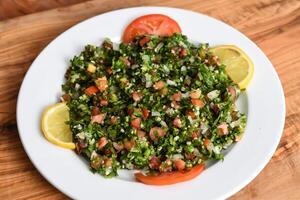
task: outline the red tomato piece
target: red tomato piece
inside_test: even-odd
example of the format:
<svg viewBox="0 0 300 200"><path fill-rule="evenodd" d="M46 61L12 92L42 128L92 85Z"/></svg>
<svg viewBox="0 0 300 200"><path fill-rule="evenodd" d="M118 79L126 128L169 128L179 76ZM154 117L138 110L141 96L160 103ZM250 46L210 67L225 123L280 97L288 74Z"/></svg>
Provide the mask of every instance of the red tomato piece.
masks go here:
<svg viewBox="0 0 300 200"><path fill-rule="evenodd" d="M98 149L102 149L108 142L106 138L105 137L101 137L98 142Z"/></svg>
<svg viewBox="0 0 300 200"><path fill-rule="evenodd" d="M140 129L141 128L140 123L141 125L141 118L136 118L131 121L131 126L137 129Z"/></svg>
<svg viewBox="0 0 300 200"><path fill-rule="evenodd" d="M151 40L150 38L146 36L147 37L142 38L139 42L140 46L143 46Z"/></svg>
<svg viewBox="0 0 300 200"><path fill-rule="evenodd" d="M198 99L191 99L191 103L196 107L203 108L205 104L202 100Z"/></svg>
<svg viewBox="0 0 300 200"><path fill-rule="evenodd" d="M178 117L176 117L173 121L173 125L178 128L181 128L182 126L182 122L180 118Z"/></svg>
<svg viewBox="0 0 300 200"><path fill-rule="evenodd" d="M133 100L137 102L141 100L143 96L140 92L133 92L132 95Z"/></svg>
<svg viewBox="0 0 300 200"><path fill-rule="evenodd" d="M162 36L170 36L174 34L175 33L181 33L181 29L177 22L169 17L165 15L159 14L148 14L150 15L145 15L137 18L130 23L126 28L123 34L123 40L126 44L127 43L131 42L136 36L141 35L150 34Z"/></svg>
<svg viewBox="0 0 300 200"><path fill-rule="evenodd" d="M182 170L185 168L185 162L184 161L180 159L176 159L174 162L174 164L177 170L181 171Z"/></svg>
<svg viewBox="0 0 300 200"><path fill-rule="evenodd" d="M151 139L151 140L155 141L162 137L164 137L166 133L162 128L158 127L154 127L150 129L149 135Z"/></svg>
<svg viewBox="0 0 300 200"><path fill-rule="evenodd" d="M161 163L160 159L158 157L154 156L150 159L149 165L151 169L158 169Z"/></svg>
<svg viewBox="0 0 300 200"><path fill-rule="evenodd" d="M143 115L143 119L145 120L149 117L150 111L147 109L145 107L142 111Z"/></svg>
<svg viewBox="0 0 300 200"><path fill-rule="evenodd" d="M108 105L108 100L104 99L101 99L100 101L100 105L104 106Z"/></svg>
<svg viewBox="0 0 300 200"><path fill-rule="evenodd" d="M189 170L177 171L161 173L157 175L145 175L141 173L137 173L135 174L135 178L139 181L145 184L152 185L168 185L186 181L190 180L198 176L204 169L204 164L200 164L200 165L195 166Z"/></svg>
<svg viewBox="0 0 300 200"><path fill-rule="evenodd" d="M95 86L91 86L85 89L85 93L89 96L91 96L99 91L97 87Z"/></svg>

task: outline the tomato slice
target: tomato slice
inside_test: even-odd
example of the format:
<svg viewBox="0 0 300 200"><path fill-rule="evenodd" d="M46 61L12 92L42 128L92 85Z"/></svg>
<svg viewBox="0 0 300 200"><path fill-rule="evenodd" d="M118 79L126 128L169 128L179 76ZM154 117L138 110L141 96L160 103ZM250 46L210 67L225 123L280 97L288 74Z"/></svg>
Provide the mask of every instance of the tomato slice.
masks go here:
<svg viewBox="0 0 300 200"><path fill-rule="evenodd" d="M150 15L145 15L137 18L128 25L125 30L123 36L123 42L128 43L132 41L134 37L139 36L137 35L151 34L163 36L170 36L175 33L181 33L181 29L177 22L169 17L165 15L159 14L148 14Z"/></svg>
<svg viewBox="0 0 300 200"><path fill-rule="evenodd" d="M140 173L135 173L135 178L139 181L145 184L152 185L168 185L186 181L190 180L196 177L203 171L205 167L204 164L201 164L194 167L189 170L183 171L179 171L167 172L156 175L147 175L147 176L139 172Z"/></svg>

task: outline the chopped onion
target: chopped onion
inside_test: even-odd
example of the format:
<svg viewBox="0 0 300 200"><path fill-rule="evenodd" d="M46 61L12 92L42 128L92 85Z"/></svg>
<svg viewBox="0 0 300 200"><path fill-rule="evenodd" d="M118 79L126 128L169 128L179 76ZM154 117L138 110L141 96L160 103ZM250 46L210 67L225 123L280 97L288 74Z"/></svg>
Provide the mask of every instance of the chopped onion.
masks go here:
<svg viewBox="0 0 300 200"><path fill-rule="evenodd" d="M221 148L222 147L217 146L213 146L212 151L216 154L220 154Z"/></svg>
<svg viewBox="0 0 300 200"><path fill-rule="evenodd" d="M200 128L202 134L205 134L207 132L208 128L209 128L207 124L201 123Z"/></svg>
<svg viewBox="0 0 300 200"><path fill-rule="evenodd" d="M154 50L156 53L159 52L159 51L163 46L164 45L161 41L155 48Z"/></svg>
<svg viewBox="0 0 300 200"><path fill-rule="evenodd" d="M144 62L149 62L150 61L150 57L148 55L144 55L143 54L142 59Z"/></svg>
<svg viewBox="0 0 300 200"><path fill-rule="evenodd" d="M170 108L169 107L166 111L167 114L169 115L173 115L175 113L174 109Z"/></svg>
<svg viewBox="0 0 300 200"><path fill-rule="evenodd" d="M119 44L114 42L112 43L113 45L113 50L119 50Z"/></svg>
<svg viewBox="0 0 300 200"><path fill-rule="evenodd" d="M220 91L218 90L214 90L210 92L207 94L207 97L211 100L212 100L218 97L220 93Z"/></svg>
<svg viewBox="0 0 300 200"><path fill-rule="evenodd" d="M160 113L156 111L152 111L151 114L153 116L160 116Z"/></svg>
<svg viewBox="0 0 300 200"><path fill-rule="evenodd" d="M168 85L176 86L176 82L173 81L168 79L167 82Z"/></svg>
<svg viewBox="0 0 300 200"><path fill-rule="evenodd" d="M169 74L170 72L169 68L165 65L163 65L163 69L166 74Z"/></svg>
<svg viewBox="0 0 300 200"><path fill-rule="evenodd" d="M77 137L83 140L85 139L85 133L83 132L81 132L77 134L76 137Z"/></svg>
<svg viewBox="0 0 300 200"><path fill-rule="evenodd" d="M172 158L170 159L175 160L182 159L185 157L181 154L176 154L172 155Z"/></svg>
<svg viewBox="0 0 300 200"><path fill-rule="evenodd" d="M147 73L146 75L145 73L146 84L146 88L147 88L151 87L153 83L152 84L151 75Z"/></svg>
<svg viewBox="0 0 300 200"><path fill-rule="evenodd" d="M93 151L91 154L90 158L91 160L95 158L96 157L98 157L98 153L97 155L96 151Z"/></svg>
<svg viewBox="0 0 300 200"><path fill-rule="evenodd" d="M160 121L161 126L166 127L168 127L165 121Z"/></svg>
<svg viewBox="0 0 300 200"><path fill-rule="evenodd" d="M130 67L133 69L139 68L139 65L137 64L135 64Z"/></svg>
<svg viewBox="0 0 300 200"><path fill-rule="evenodd" d="M182 96L184 98L188 98L189 96L189 92L185 92L187 93L183 93Z"/></svg>
<svg viewBox="0 0 300 200"><path fill-rule="evenodd" d="M234 121L230 123L230 127L232 128L236 127L240 125L240 119L235 121Z"/></svg>

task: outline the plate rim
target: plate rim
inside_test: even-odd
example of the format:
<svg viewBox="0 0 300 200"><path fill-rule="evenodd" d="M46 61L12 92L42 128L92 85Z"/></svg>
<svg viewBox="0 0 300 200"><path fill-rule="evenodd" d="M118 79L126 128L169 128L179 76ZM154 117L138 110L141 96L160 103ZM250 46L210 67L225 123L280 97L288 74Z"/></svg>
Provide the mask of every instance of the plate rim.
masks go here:
<svg viewBox="0 0 300 200"><path fill-rule="evenodd" d="M21 134L22 131L19 124L21 123L20 121L21 99L20 97L24 87L24 83L27 79L35 64L43 52L45 52L53 42L61 37L68 32L75 29L88 21L107 14L112 14L119 11L135 9L142 9L167 10L178 10L186 12L190 12L215 20L224 25L233 29L239 33L249 42L256 46L258 50L265 58L271 65L274 72L275 78L279 82L280 96L283 103L282 107L281 120L280 132L280 137L277 137L273 144L269 153L264 160L256 169L251 175L249 174L247 179L246 179L236 187L221 196L220 199L226 198L234 194L243 188L249 183L260 173L270 160L276 149L279 143L283 133L285 121L286 111L286 106L284 94L282 84L273 64L271 62L261 49L251 40L241 32L235 28L227 24L220 20L202 13L191 10L183 9L174 7L156 6L139 6L137 7L132 7L113 10L106 12L100 14L86 19L72 26L66 30L61 33L53 39L40 51L38 55L34 60L26 72L20 88L17 100L16 118L18 131L21 142L24 149L27 155L31 162L41 175L52 185L57 189L72 198L76 198L75 196L65 189L59 186L56 182L51 180L35 162L31 156L28 149L24 143L24 134Z"/></svg>

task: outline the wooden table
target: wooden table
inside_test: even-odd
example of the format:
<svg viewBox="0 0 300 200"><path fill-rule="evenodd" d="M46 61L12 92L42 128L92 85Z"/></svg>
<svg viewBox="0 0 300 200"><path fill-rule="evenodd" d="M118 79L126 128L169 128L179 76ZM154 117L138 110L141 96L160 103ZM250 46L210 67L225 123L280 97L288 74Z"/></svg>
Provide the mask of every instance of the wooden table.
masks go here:
<svg viewBox="0 0 300 200"><path fill-rule="evenodd" d="M18 135L16 123L16 101L19 88L25 73L32 62L41 50L60 33L78 22L95 15L112 10L126 7L148 5L178 7L192 10L212 16L229 24L242 32L255 42L263 50L273 63L280 77L285 91L287 116L284 132L280 143L272 159L260 174L248 185L242 190L230 198L233 199L300 199L300 89L300 0L255 0L251 1L223 0L200 1L194 0L185 1L181 0L154 0L150 2L146 0L118 1L103 0L86 2L64 7L58 6L78 2L83 0L58 1L45 6L45 1L33 1L44 5L34 7L31 3L26 12L26 4L21 6L18 12L3 12L8 9L15 10L1 0L0 5L0 19L9 18L4 14L20 15L46 9L52 6L59 8L0 21L0 199L67 199L67 197L52 186L44 179L32 165L24 151ZM19 1L15 0L11 5L22 2L31 2L25 0Z"/></svg>

